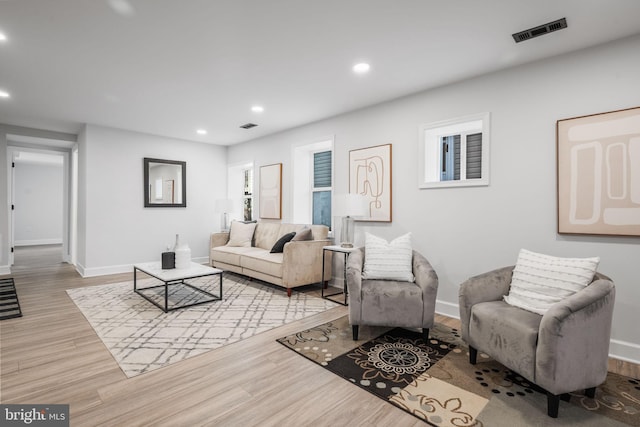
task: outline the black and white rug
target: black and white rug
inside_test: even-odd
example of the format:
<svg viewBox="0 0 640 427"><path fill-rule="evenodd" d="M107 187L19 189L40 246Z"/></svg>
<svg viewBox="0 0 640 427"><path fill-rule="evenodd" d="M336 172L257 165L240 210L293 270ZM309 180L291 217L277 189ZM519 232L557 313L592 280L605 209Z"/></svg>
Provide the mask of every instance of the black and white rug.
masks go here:
<svg viewBox="0 0 640 427"><path fill-rule="evenodd" d="M13 278L7 278L3 279L0 279L0 320L10 319L23 316L22 314L15 285Z"/></svg>
<svg viewBox="0 0 640 427"><path fill-rule="evenodd" d="M223 300L165 313L133 291L133 282L127 282L66 290L68 294L86 318L127 376L132 377L252 336L271 329L327 310L338 305L330 301L295 291L289 299L284 290L261 284L236 275L225 275L223 282ZM216 279L214 283L198 283L199 287L217 294L219 285ZM170 298L181 299L186 296L170 294ZM176 287L176 293L184 291L181 287Z"/></svg>

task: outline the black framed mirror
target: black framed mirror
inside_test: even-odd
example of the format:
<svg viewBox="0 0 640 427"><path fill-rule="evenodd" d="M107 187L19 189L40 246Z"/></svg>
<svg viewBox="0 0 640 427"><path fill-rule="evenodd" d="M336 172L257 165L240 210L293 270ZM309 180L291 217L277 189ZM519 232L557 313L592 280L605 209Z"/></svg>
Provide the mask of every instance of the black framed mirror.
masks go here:
<svg viewBox="0 0 640 427"><path fill-rule="evenodd" d="M144 207L186 207L186 162L160 159L144 158L143 166L144 174Z"/></svg>

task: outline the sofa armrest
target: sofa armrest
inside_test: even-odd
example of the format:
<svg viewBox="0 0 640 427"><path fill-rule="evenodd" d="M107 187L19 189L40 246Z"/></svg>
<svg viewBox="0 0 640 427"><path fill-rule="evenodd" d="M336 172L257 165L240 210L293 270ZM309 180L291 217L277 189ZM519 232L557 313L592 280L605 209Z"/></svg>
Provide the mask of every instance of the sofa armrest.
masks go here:
<svg viewBox="0 0 640 427"><path fill-rule="evenodd" d="M216 247L224 246L228 243L230 232L217 232L211 234L210 237L209 260L209 265L212 265L211 250Z"/></svg>
<svg viewBox="0 0 640 427"><path fill-rule="evenodd" d="M459 290L459 305L461 325L462 337L465 342L469 342L468 337L468 331L472 306L478 303L501 300L509 291L514 266L509 266L501 268L479 275L470 278L461 284Z"/></svg>
<svg viewBox="0 0 640 427"><path fill-rule="evenodd" d="M362 273L364 266L364 248L359 249L350 253L346 267L347 281L349 304L349 319L352 324L359 324L361 320L361 300L362 278Z"/></svg>
<svg viewBox="0 0 640 427"><path fill-rule="evenodd" d="M554 394L558 394L597 386L604 382L607 372L607 364L615 294L615 288L612 281L605 279L598 279L575 294L555 304L543 315L541 320L536 353L536 383Z"/></svg>
<svg viewBox="0 0 640 427"><path fill-rule="evenodd" d="M331 244L331 240L310 240L308 241L290 241L284 245L283 254L283 269L282 278L283 284L286 288L315 283L319 283L322 279L322 265L323 247Z"/></svg>
<svg viewBox="0 0 640 427"><path fill-rule="evenodd" d="M422 289L423 301L425 308L423 311L423 325L433 325L437 292L438 288L438 277L430 262L422 255L414 250L412 260L412 268L415 279L415 283Z"/></svg>

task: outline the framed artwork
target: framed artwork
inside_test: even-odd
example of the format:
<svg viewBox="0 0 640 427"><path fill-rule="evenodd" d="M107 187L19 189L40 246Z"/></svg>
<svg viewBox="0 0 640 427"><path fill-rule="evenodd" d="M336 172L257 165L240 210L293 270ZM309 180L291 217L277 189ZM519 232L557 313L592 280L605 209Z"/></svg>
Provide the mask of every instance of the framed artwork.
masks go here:
<svg viewBox="0 0 640 427"><path fill-rule="evenodd" d="M357 149L349 151L349 192L364 196L367 203L367 218L357 219L361 221L392 222L392 144L385 144L361 149Z"/></svg>
<svg viewBox="0 0 640 427"><path fill-rule="evenodd" d="M557 166L558 232L562 234L582 234L628 236L640 236L640 107L560 120L557 121Z"/></svg>
<svg viewBox="0 0 640 427"><path fill-rule="evenodd" d="M267 219L281 219L282 199L282 163L260 166L259 189L259 210L260 218Z"/></svg>

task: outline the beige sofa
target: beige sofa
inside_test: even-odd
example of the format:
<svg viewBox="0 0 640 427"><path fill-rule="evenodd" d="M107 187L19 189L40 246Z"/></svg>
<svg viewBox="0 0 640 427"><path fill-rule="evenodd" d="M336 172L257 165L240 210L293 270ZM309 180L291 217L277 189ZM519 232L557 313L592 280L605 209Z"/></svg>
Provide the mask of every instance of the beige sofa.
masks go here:
<svg viewBox="0 0 640 427"><path fill-rule="evenodd" d="M287 288L287 295L291 296L292 288L315 283L320 283L322 279L322 263L323 247L332 244L328 237L328 227L320 225L286 224L258 221L253 236L253 242L251 247L227 246L230 233L226 232L213 233L210 239L210 265L214 267L251 277ZM285 244L283 253L269 253L279 238L290 232L298 232L306 227L311 228L314 240L298 241L291 241ZM330 277L331 271L331 263L328 257L325 267L325 277Z"/></svg>

